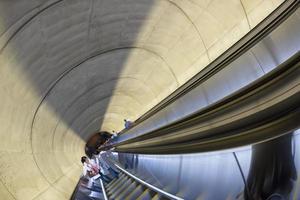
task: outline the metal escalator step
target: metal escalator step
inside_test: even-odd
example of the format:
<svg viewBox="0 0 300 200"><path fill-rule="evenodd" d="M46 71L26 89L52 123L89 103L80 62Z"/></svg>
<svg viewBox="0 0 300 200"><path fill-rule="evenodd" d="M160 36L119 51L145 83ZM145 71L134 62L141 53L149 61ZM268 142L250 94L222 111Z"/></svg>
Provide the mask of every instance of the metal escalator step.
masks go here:
<svg viewBox="0 0 300 200"><path fill-rule="evenodd" d="M110 182L108 183L104 183L105 188L108 188L112 186L112 185L117 183L118 181L118 179L116 178L114 179Z"/></svg>
<svg viewBox="0 0 300 200"><path fill-rule="evenodd" d="M112 188L119 187L120 184L123 184L121 183L125 181L129 178L127 177L121 177L123 178L119 177L121 178L117 179L118 180L114 183L116 184L113 184L107 187L107 190L111 190Z"/></svg>
<svg viewBox="0 0 300 200"><path fill-rule="evenodd" d="M153 199L151 200L160 200L160 196L161 195L157 194L151 198Z"/></svg>
<svg viewBox="0 0 300 200"><path fill-rule="evenodd" d="M167 197L162 195L159 195L159 200L169 200L171 199Z"/></svg>
<svg viewBox="0 0 300 200"><path fill-rule="evenodd" d="M115 179L111 182L108 184L107 184L106 188L114 187L112 186L118 183L118 181L119 181L125 177L126 177L125 174L122 174L118 177L120 178Z"/></svg>
<svg viewBox="0 0 300 200"><path fill-rule="evenodd" d="M139 185L124 199L127 200L135 200L142 194L144 190L142 186L140 185Z"/></svg>
<svg viewBox="0 0 300 200"><path fill-rule="evenodd" d="M150 195L150 191L151 190L147 189L136 199L139 200L151 200L152 198L151 193Z"/></svg>
<svg viewBox="0 0 300 200"><path fill-rule="evenodd" d="M122 178L126 176L125 174L121 173L120 173L118 177L119 178L114 178L113 180ZM107 185L111 185L113 183L111 182Z"/></svg>
<svg viewBox="0 0 300 200"><path fill-rule="evenodd" d="M114 178L112 181L107 184L107 186L111 185L118 180L118 178Z"/></svg>
<svg viewBox="0 0 300 200"><path fill-rule="evenodd" d="M122 200L126 198L124 197L126 197L137 187L137 183L136 182L132 182L128 187L115 197L115 200Z"/></svg>
<svg viewBox="0 0 300 200"><path fill-rule="evenodd" d="M132 179L128 179L128 181L127 181L122 185L114 191L113 190L110 196L111 198L115 198L117 196L124 190L131 185L132 181L133 181Z"/></svg>
<svg viewBox="0 0 300 200"><path fill-rule="evenodd" d="M165 196L161 195L159 199L160 200L169 200L171 199Z"/></svg>
<svg viewBox="0 0 300 200"><path fill-rule="evenodd" d="M120 188L130 180L130 178L128 177L126 178L125 178L121 180L120 181L120 182L113 187L109 188L107 193L110 195L112 194Z"/></svg>

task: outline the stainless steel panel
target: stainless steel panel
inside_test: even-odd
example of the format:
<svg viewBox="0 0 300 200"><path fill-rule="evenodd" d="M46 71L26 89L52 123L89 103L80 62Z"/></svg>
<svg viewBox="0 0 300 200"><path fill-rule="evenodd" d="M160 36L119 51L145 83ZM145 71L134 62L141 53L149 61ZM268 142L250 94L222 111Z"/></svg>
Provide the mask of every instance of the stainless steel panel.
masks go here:
<svg viewBox="0 0 300 200"><path fill-rule="evenodd" d="M210 104L215 102L234 92L252 82L260 77L264 74L258 63L253 55L249 51L243 55L243 56L232 63L218 73L214 76L203 83L203 86L206 92Z"/></svg>
<svg viewBox="0 0 300 200"><path fill-rule="evenodd" d="M269 35L264 39L252 48L252 51L255 55L263 69L266 73L273 69L277 66L282 63L288 58L292 56L296 52L300 50L300 41L299 37L300 33L300 10L298 9L293 15L276 29Z"/></svg>
<svg viewBox="0 0 300 200"><path fill-rule="evenodd" d="M287 20L257 44L237 59L223 69L191 91L148 119L131 129L125 134L119 138L119 141L126 140L129 135L139 135L175 121L201 109L202 108L227 96L255 80L271 70L300 50L300 8L295 13L290 16Z"/></svg>
<svg viewBox="0 0 300 200"><path fill-rule="evenodd" d="M226 151L224 152L216 152L201 154L169 155L144 155L132 156L132 154L125 155L126 159L121 160L125 167L139 177L143 177L146 181L150 181L152 184L169 192L185 199L205 199L212 200L235 199L235 197L243 191L244 187L241 175L233 155L231 151ZM239 158L243 164L244 168L247 168L250 161L250 146L245 149L237 150L239 154Z"/></svg>
<svg viewBox="0 0 300 200"><path fill-rule="evenodd" d="M187 199L221 200L228 199L245 199L246 188L243 179L243 175L248 185L249 190L253 199L266 199L273 194L278 193L286 198L291 200L300 199L299 191L300 187L299 175L300 169L300 130L297 130L292 137L288 135L283 136L274 140L252 146L248 146L240 148L208 153L185 154L177 155L148 155L119 153L119 160L130 172L158 187L168 192ZM235 158L233 152L236 154L237 160ZM297 176L293 175L297 170ZM241 168L240 172L239 164Z"/></svg>

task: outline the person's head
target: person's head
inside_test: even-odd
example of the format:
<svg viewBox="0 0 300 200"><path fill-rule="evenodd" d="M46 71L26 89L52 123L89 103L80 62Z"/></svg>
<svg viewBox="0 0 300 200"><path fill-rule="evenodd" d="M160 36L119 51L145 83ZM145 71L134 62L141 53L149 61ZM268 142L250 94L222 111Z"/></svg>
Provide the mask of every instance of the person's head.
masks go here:
<svg viewBox="0 0 300 200"><path fill-rule="evenodd" d="M125 120L124 118L124 122L127 122L126 118Z"/></svg>
<svg viewBox="0 0 300 200"><path fill-rule="evenodd" d="M88 163L88 160L86 156L82 156L81 159L82 164L86 163L84 162Z"/></svg>
<svg viewBox="0 0 300 200"><path fill-rule="evenodd" d="M101 152L100 151L98 148L95 152L95 155L97 155Z"/></svg>
<svg viewBox="0 0 300 200"><path fill-rule="evenodd" d="M85 153L88 158L92 158L93 155L96 149L94 146L86 146L85 149Z"/></svg>

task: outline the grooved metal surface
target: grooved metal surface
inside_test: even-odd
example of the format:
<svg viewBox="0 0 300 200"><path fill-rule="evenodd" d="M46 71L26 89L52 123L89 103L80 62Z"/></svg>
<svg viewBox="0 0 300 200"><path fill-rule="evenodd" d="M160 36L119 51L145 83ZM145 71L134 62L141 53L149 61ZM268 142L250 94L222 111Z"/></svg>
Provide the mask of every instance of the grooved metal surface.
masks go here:
<svg viewBox="0 0 300 200"><path fill-rule="evenodd" d="M271 194L278 193L286 199L290 200L299 199L299 187L300 181L298 176L300 168L300 159L299 155L300 151L300 131L298 130L292 135L286 135L280 138L277 138L276 142L268 141L269 144L257 144L253 146L248 146L220 151L201 153L164 155L120 153L118 159L124 167L134 175L170 193L178 195L187 200L199 199L212 200L220 200L229 199L244 200L246 193L250 194L253 199L267 199ZM247 192L243 179L243 175L249 188ZM274 147L270 143L276 144ZM262 198L264 194L266 198ZM260 187L264 185L267 187Z"/></svg>
<svg viewBox="0 0 300 200"><path fill-rule="evenodd" d="M156 130L163 126L167 126L193 114L202 109L219 101L229 95L243 88L274 69L295 54L300 50L300 41L298 37L300 34L300 11L298 8L291 16L272 32L242 55L212 76L197 85L191 90L184 95L180 97L170 104L163 108L152 116L134 127L118 138L118 143Z"/></svg>

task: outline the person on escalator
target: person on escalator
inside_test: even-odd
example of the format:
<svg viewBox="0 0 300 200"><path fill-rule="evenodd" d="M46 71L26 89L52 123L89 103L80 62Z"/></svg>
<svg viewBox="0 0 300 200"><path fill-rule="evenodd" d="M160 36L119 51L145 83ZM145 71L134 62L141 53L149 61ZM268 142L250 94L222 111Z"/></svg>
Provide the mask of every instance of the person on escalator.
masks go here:
<svg viewBox="0 0 300 200"><path fill-rule="evenodd" d="M125 129L128 129L132 127L133 126L133 122L128 120L124 119L124 123Z"/></svg>
<svg viewBox="0 0 300 200"><path fill-rule="evenodd" d="M82 156L81 159L81 161L83 165L83 170L82 177L87 177L93 180L98 180L96 179L101 178L104 182L108 183L112 180L110 178L102 174L101 175L101 170L100 165L98 165L95 159L90 159L85 156Z"/></svg>
<svg viewBox="0 0 300 200"><path fill-rule="evenodd" d="M113 139L117 137L118 135L118 133L113 130L112 133L112 135L111 139Z"/></svg>
<svg viewBox="0 0 300 200"><path fill-rule="evenodd" d="M95 165L96 164L85 156L82 156L81 159L81 161L83 165L83 171L82 175L83 177L87 177L87 176L91 178L92 177L96 176L98 173L99 175L98 171L99 173L99 168Z"/></svg>
<svg viewBox="0 0 300 200"><path fill-rule="evenodd" d="M108 146L113 143L114 139L116 139L118 137L118 133L113 130L112 133L111 135L110 133L110 138L106 138L106 141L100 146Z"/></svg>
<svg viewBox="0 0 300 200"><path fill-rule="evenodd" d="M98 156L97 153L98 152L94 152L97 154L92 155L94 156L92 157L97 166L100 166L99 173L101 176L103 181L104 180L105 182L109 182L115 177L112 177L109 171L105 168L104 167L101 162L99 158L99 154Z"/></svg>
<svg viewBox="0 0 300 200"><path fill-rule="evenodd" d="M101 151L98 155L100 165L103 170L105 170L115 178L118 178L118 170L115 166L110 160L109 157L112 157L110 153L112 153L108 150L106 151Z"/></svg>

